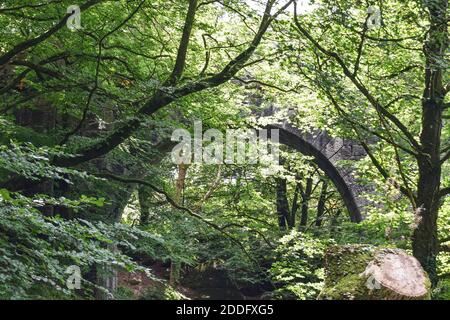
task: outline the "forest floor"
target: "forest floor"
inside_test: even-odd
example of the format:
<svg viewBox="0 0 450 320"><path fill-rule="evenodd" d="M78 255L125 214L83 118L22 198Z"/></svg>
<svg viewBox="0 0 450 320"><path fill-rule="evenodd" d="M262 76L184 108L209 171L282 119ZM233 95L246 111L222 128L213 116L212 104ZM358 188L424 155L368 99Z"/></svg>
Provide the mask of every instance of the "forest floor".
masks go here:
<svg viewBox="0 0 450 320"><path fill-rule="evenodd" d="M259 295L253 296L245 296L234 283L232 283L223 270L211 268L206 270L188 269L183 271L182 276L178 284L172 288L169 285L170 267L160 262L155 262L148 266L154 278L149 277L143 271L131 273L124 271L119 272L118 277L118 286L127 289L132 295L131 299L150 299L167 298L167 288L172 289L181 294L183 299L196 300L223 300L232 299L236 300L255 299L260 299Z"/></svg>

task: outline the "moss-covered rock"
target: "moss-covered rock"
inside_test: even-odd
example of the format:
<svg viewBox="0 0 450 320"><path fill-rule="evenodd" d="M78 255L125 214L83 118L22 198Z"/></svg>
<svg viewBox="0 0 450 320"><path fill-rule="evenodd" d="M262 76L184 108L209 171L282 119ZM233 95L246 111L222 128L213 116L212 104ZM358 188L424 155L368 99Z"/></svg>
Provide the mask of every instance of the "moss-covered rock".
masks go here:
<svg viewBox="0 0 450 320"><path fill-rule="evenodd" d="M430 282L426 273L415 258L409 255L403 250L398 249L382 248L366 245L347 245L343 246L330 246L325 253L325 285L318 299L347 300L417 300L430 299Z"/></svg>

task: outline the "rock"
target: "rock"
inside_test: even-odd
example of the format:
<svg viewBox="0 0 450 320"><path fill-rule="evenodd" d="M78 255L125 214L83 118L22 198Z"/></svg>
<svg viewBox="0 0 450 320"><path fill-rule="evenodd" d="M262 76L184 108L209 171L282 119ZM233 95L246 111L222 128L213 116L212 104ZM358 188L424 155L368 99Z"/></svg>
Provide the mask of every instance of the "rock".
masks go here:
<svg viewBox="0 0 450 320"><path fill-rule="evenodd" d="M348 245L344 246L330 246L325 254L325 286L317 299L350 300L425 300L430 299L431 286L428 276L416 259L401 249L379 248L367 245Z"/></svg>

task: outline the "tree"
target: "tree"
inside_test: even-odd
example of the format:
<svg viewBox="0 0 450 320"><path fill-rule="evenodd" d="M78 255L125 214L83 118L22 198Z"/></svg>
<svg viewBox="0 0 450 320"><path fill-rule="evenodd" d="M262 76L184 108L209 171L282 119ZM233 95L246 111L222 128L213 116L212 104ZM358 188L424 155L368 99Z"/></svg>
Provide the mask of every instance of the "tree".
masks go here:
<svg viewBox="0 0 450 320"><path fill-rule="evenodd" d="M324 96L346 122L363 145L374 165L385 179L395 184L410 201L417 222L413 237L413 253L436 284L436 258L438 251L437 226L438 211L444 197L448 192L448 187L441 188L441 168L449 157L448 145L442 145L442 114L449 107L445 100L448 90L448 50L448 0L436 1L426 1L421 4L414 2L408 5L402 1L387 1L382 8L383 25L376 37L368 24L370 14L365 17L365 22L351 21L351 4L346 1L330 1L316 15L339 27L334 31L329 28L329 24L314 24L311 19L299 17L296 10L294 22L299 35L309 43L305 44L311 54L310 65L299 65L299 72L322 90ZM394 178L375 155L366 140L375 137L393 149L393 157L397 166L399 182ZM395 9L402 10L407 22L419 19L427 25L408 28L396 26L390 12ZM407 157L416 162L417 177L405 169ZM420 100L421 111L420 116L411 118L405 111L416 110L415 100ZM363 105L371 106L374 113L366 114L372 122L363 121L360 112L367 112ZM422 58L418 56L417 49L409 46L417 45L420 40L423 44ZM340 41L341 32L350 34L351 42ZM403 67L405 54L410 56L414 63ZM325 40L318 40L318 29L330 36ZM396 78L395 85L387 89L384 82ZM393 59L383 64L387 51ZM418 96L419 82L422 82L422 97ZM390 34L395 30L398 35L395 39ZM410 125L412 121L418 121L420 126ZM388 75L380 73L393 70L397 70ZM326 16L332 9L336 15ZM408 84L408 80L414 80L414 85ZM423 76L418 75L418 70L422 70ZM378 67L372 67L376 62L380 63ZM365 7L359 11L364 13Z"/></svg>
<svg viewBox="0 0 450 320"><path fill-rule="evenodd" d="M249 41L247 47L230 60L217 72L206 75L206 70L210 62L210 55L207 54L202 71L198 74L183 78L189 46L193 37L192 33L197 12L204 6L211 5L207 2L202 3L192 0L189 4L185 18L181 38L178 44L177 52L174 65L169 75L165 76L165 79L142 104L131 118L122 119L119 126L97 141L88 145L84 145L74 150L75 156L59 156L52 159L52 164L63 167L75 166L107 154L128 138L140 128L146 119L162 108L189 95L208 89L216 87L230 80L239 70L255 62L248 62L252 55L256 50L273 20L277 18L293 1L288 1L272 14L276 0L267 1L262 18L254 35ZM99 73L100 62L102 57L103 40L121 28L140 11L143 3L142 1L122 23L118 24L115 28L101 37L99 41L99 49L95 73L97 80ZM39 37L39 41L34 41L30 44L24 45L15 45L14 48L19 47L24 49L12 49L5 54L1 61L8 62L16 55L26 49L40 43L51 35ZM96 80L94 86L90 91L87 104L81 120L83 123L89 110L91 98L99 85ZM21 178L6 184L10 189L19 189L28 183ZM59 28L52 29L52 34L61 28L61 24L67 20L67 16L58 24ZM69 135L77 134L80 123ZM67 142L67 135L61 142ZM131 105L141 104L135 101ZM113 56L114 59L121 59Z"/></svg>

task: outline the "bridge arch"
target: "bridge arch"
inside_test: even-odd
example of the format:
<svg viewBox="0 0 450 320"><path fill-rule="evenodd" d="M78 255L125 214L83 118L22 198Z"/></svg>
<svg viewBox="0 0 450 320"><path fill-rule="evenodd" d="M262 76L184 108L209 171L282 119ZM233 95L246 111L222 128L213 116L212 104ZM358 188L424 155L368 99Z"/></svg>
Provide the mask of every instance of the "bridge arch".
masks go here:
<svg viewBox="0 0 450 320"><path fill-rule="evenodd" d="M266 129L279 129L279 140L280 144L285 145L307 156L312 156L315 164L321 169L334 185L339 193L348 211L351 221L357 223L362 221L361 209L358 204L354 193L351 186L345 181L338 168L333 163L327 155L326 155L317 147L307 139L295 128L289 125L270 124L266 126Z"/></svg>

